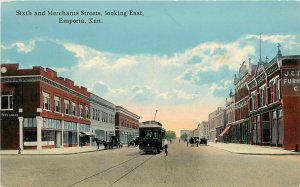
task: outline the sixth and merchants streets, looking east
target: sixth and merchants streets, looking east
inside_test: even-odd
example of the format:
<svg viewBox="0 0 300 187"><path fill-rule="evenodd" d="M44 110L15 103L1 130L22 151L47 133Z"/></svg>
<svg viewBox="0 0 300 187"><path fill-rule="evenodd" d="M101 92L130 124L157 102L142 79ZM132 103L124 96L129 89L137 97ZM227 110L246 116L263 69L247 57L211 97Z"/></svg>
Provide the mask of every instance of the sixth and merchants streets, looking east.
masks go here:
<svg viewBox="0 0 300 187"><path fill-rule="evenodd" d="M88 11L84 10L78 11L65 11L45 10L41 11L21 10L17 10L16 12L16 16L35 16L40 17L44 16L53 17L57 17L58 19L58 23L67 24L76 24L81 23L85 24L90 23L104 23L102 18L105 17L121 17L144 16L144 12L139 10L127 10L123 11L119 10L115 10L93 11Z"/></svg>

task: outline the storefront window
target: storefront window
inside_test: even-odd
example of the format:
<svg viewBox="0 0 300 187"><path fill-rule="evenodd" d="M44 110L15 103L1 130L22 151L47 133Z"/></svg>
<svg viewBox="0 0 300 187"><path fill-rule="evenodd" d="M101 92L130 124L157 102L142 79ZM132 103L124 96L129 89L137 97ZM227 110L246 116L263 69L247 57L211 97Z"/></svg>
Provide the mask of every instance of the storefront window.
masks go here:
<svg viewBox="0 0 300 187"><path fill-rule="evenodd" d="M255 118L252 118L252 142L255 143L256 143L256 132L257 134L256 129L257 126Z"/></svg>
<svg viewBox="0 0 300 187"><path fill-rule="evenodd" d="M61 121L59 120L51 119L47 118L43 118L43 124L42 128L45 129L61 129Z"/></svg>
<svg viewBox="0 0 300 187"><path fill-rule="evenodd" d="M76 132L72 132L72 142L73 144L77 144L77 133Z"/></svg>
<svg viewBox="0 0 300 187"><path fill-rule="evenodd" d="M36 127L37 126L36 122L36 118L24 118L24 122L23 126L26 127Z"/></svg>
<svg viewBox="0 0 300 187"><path fill-rule="evenodd" d="M283 127L282 114L282 110L279 110L278 113L278 144L283 144Z"/></svg>
<svg viewBox="0 0 300 187"><path fill-rule="evenodd" d="M277 115L276 117L276 112L275 110L272 114L272 144L276 144L276 131L277 129L276 130L277 124L276 126L276 121Z"/></svg>
<svg viewBox="0 0 300 187"><path fill-rule="evenodd" d="M33 142L37 141L37 132L36 128L30 128L32 129L24 128L24 141L27 142Z"/></svg>
<svg viewBox="0 0 300 187"><path fill-rule="evenodd" d="M260 143L261 143L261 127L260 116L257 116L257 142Z"/></svg>
<svg viewBox="0 0 300 187"><path fill-rule="evenodd" d="M63 133L63 137L64 143L66 143L67 145L68 141L68 136L69 138L68 134L69 136L69 132L65 132Z"/></svg>
<svg viewBox="0 0 300 187"><path fill-rule="evenodd" d="M42 141L55 141L55 131L53 130L43 130L42 133Z"/></svg>

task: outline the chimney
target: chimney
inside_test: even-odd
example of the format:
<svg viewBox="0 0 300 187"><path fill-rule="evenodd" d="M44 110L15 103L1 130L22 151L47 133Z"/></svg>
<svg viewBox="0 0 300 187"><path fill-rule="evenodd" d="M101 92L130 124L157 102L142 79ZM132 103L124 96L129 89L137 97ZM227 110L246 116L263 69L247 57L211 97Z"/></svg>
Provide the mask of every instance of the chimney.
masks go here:
<svg viewBox="0 0 300 187"><path fill-rule="evenodd" d="M49 75L53 78L57 77L57 72L47 67L46 69L46 73L47 71Z"/></svg>

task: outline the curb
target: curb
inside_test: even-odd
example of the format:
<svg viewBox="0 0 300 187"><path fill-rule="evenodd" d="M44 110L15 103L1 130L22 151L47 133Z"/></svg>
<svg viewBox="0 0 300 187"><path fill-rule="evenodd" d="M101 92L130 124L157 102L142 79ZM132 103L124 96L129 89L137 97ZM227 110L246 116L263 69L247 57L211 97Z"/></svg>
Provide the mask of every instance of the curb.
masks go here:
<svg viewBox="0 0 300 187"><path fill-rule="evenodd" d="M288 153L284 154L278 153L248 153L240 152L236 152L221 148L209 145L207 146L213 147L217 149L220 149L231 153L245 155L262 155L271 156L269 155L280 156L291 155L295 156L296 155L300 156L300 152L298 153L299 152L295 153Z"/></svg>
<svg viewBox="0 0 300 187"><path fill-rule="evenodd" d="M54 156L61 155L71 155L78 154L87 153L100 151L109 150L117 150L115 149L99 149L94 150L86 151L79 152L63 153L55 153L51 154L47 153L43 154L31 154L33 153L25 154L0 154L0 156L25 156L30 155L28 156L47 155L45 156L54 155Z"/></svg>

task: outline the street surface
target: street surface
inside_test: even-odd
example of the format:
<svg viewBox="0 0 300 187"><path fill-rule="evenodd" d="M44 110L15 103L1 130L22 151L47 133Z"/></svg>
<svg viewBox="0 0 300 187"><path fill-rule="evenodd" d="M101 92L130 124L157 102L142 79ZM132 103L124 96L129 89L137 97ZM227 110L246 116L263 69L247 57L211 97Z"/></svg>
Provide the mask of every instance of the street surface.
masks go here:
<svg viewBox="0 0 300 187"><path fill-rule="evenodd" d="M63 187L71 186L78 187L85 186L139 187L143 186L148 187L177 187L186 186L190 187L207 186L265 186L300 187L300 155L243 155L231 153L209 146L187 147L186 143L173 142L169 147L169 156L165 157L163 152L157 155L153 154L141 154L136 147L100 151L70 155L17 155L13 156L1 155L1 185L5 187L43 186L48 187L52 186Z"/></svg>

